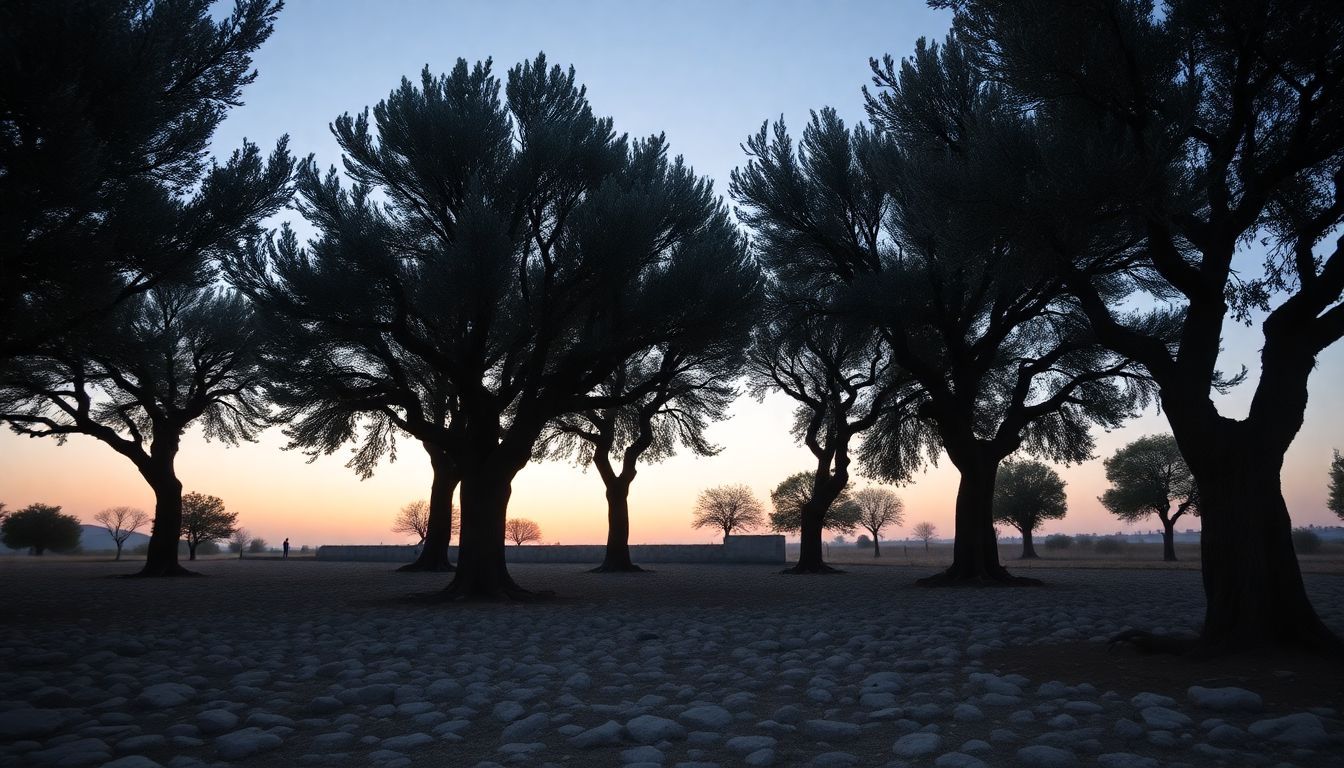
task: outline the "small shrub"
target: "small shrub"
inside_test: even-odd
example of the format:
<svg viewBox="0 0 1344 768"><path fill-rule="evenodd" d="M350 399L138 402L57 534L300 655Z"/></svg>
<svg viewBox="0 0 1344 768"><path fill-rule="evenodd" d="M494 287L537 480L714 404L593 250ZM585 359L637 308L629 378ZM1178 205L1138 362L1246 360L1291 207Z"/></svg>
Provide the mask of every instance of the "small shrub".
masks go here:
<svg viewBox="0 0 1344 768"><path fill-rule="evenodd" d="M1113 536L1107 536L1097 540L1095 544L1095 551L1100 554L1117 554L1123 551L1124 547L1124 542L1121 538Z"/></svg>
<svg viewBox="0 0 1344 768"><path fill-rule="evenodd" d="M1067 549L1075 542L1072 536L1061 534L1055 534L1046 537L1044 541L1044 547L1049 550L1062 550Z"/></svg>
<svg viewBox="0 0 1344 768"><path fill-rule="evenodd" d="M866 535L860 534L854 542L857 548L864 548L871 547L872 543L871 539Z"/></svg>
<svg viewBox="0 0 1344 768"><path fill-rule="evenodd" d="M1093 546L1095 542L1094 537L1085 534L1081 534L1074 537L1075 543L1081 548L1085 548Z"/></svg>
<svg viewBox="0 0 1344 768"><path fill-rule="evenodd" d="M1303 528L1299 528L1292 531L1292 539L1294 548L1298 554L1315 554L1321 551L1322 545L1322 540L1320 536L1313 531Z"/></svg>

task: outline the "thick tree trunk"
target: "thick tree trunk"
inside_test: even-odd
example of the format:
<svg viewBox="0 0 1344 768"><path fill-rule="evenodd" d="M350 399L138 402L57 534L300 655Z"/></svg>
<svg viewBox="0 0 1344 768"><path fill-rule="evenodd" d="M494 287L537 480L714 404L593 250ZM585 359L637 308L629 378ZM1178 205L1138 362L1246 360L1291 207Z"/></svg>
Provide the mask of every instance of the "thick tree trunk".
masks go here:
<svg viewBox="0 0 1344 768"><path fill-rule="evenodd" d="M916 581L923 586L933 586L975 584L1040 584L1037 580L1011 576L999 561L996 535L993 523L992 501L999 460L982 455L958 464L961 474L955 508L955 525L953 563L945 572Z"/></svg>
<svg viewBox="0 0 1344 768"><path fill-rule="evenodd" d="M505 525L514 471L486 466L464 474L461 486L461 530L458 562L453 580L440 596L450 600L480 600L531 599L547 594L531 592L517 585L508 572L505 557Z"/></svg>
<svg viewBox="0 0 1344 768"><path fill-rule="evenodd" d="M451 540L453 517L453 495L461 479L461 475L452 459L442 450L426 446L433 470L433 476L426 533L420 554L414 562L400 567L398 571L417 572L451 572L455 570L448 553Z"/></svg>
<svg viewBox="0 0 1344 768"><path fill-rule="evenodd" d="M1206 432L1197 450L1214 459L1189 462L1201 493L1201 560L1207 607L1198 651L1206 653L1232 652L1274 646L1294 646L1344 653L1344 643L1323 624L1307 597L1291 538L1291 520L1281 492L1280 477L1283 453L1267 456L1266 446L1249 434L1223 434ZM1189 435L1181 442L1183 453L1191 441Z"/></svg>
<svg viewBox="0 0 1344 768"><path fill-rule="evenodd" d="M1164 516L1162 519L1163 527L1163 558L1165 562L1176 562L1177 558L1174 546L1175 519L1168 519Z"/></svg>
<svg viewBox="0 0 1344 768"><path fill-rule="evenodd" d="M829 574L842 572L824 563L823 533L825 514L831 502L814 494L813 498L803 505L801 512L801 527L800 554L797 564L785 570L786 574Z"/></svg>
<svg viewBox="0 0 1344 768"><path fill-rule="evenodd" d="M1036 559L1039 557L1034 547L1032 532L1029 528L1022 531L1023 541L1023 549L1021 559Z"/></svg>
<svg viewBox="0 0 1344 768"><path fill-rule="evenodd" d="M182 524L181 483L176 477L170 460L142 471L155 493L155 511L145 564L138 576L178 576L195 574L180 565L178 558L178 548ZM191 547L191 559L194 559L194 547Z"/></svg>
<svg viewBox="0 0 1344 768"><path fill-rule="evenodd" d="M629 489L633 478L618 477L604 478L608 511L608 533L603 562L592 572L640 572L644 570L632 562L629 545L630 524L629 520L628 497Z"/></svg>

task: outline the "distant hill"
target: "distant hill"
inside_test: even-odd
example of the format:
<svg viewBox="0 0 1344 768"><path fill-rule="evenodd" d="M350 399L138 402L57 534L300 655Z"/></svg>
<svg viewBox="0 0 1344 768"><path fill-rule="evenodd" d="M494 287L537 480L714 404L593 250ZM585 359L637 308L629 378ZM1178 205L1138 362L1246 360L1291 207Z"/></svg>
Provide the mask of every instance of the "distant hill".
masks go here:
<svg viewBox="0 0 1344 768"><path fill-rule="evenodd" d="M97 525L81 525L81 539L80 546L85 553L101 551L115 551L117 546L105 527ZM129 552L136 547L143 544L147 544L150 539L149 535L135 531L124 543L124 551Z"/></svg>

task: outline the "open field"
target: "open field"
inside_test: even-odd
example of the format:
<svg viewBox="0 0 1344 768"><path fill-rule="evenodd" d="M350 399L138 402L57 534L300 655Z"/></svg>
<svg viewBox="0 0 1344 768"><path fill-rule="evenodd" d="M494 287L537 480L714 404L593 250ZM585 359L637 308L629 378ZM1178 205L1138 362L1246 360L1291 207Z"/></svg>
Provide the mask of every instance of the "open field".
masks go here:
<svg viewBox="0 0 1344 768"><path fill-rule="evenodd" d="M7 605L0 622L0 762L9 765L101 765L126 755L116 766L227 764L278 766L664 765L977 766L1333 765L1344 744L1344 666L1285 656L1199 663L1107 652L1104 638L1125 627L1190 628L1203 607L1198 574L1187 570L1040 569L1045 588L925 590L911 584L926 568L862 568L834 577L791 577L761 566L664 566L650 574L594 575L570 565L520 565L511 569L524 586L557 590L558 598L533 604L444 605L411 598L446 585L445 575L394 573L387 564L206 560L195 565L207 578L150 581L114 579L135 564L17 558L0 561ZM1344 576L1310 574L1308 588L1328 624L1344 631ZM1233 686L1253 693L1189 694L1189 686Z"/></svg>

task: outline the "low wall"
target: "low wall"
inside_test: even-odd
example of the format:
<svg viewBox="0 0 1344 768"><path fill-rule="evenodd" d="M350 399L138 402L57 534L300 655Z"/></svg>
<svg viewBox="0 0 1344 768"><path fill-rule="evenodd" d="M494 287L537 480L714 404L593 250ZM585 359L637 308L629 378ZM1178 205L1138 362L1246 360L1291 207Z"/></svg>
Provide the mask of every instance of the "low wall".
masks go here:
<svg viewBox="0 0 1344 768"><path fill-rule="evenodd" d="M783 564L785 560L785 537L777 535L759 536L727 536L723 544L683 545L631 545L631 557L637 563L746 563ZM508 545L506 549L506 561L512 563L556 563L601 564L605 550L604 545ZM342 561L410 563L418 556L419 547L406 545L324 545L317 548L316 559L324 561ZM450 546L449 559L457 560L457 546Z"/></svg>

